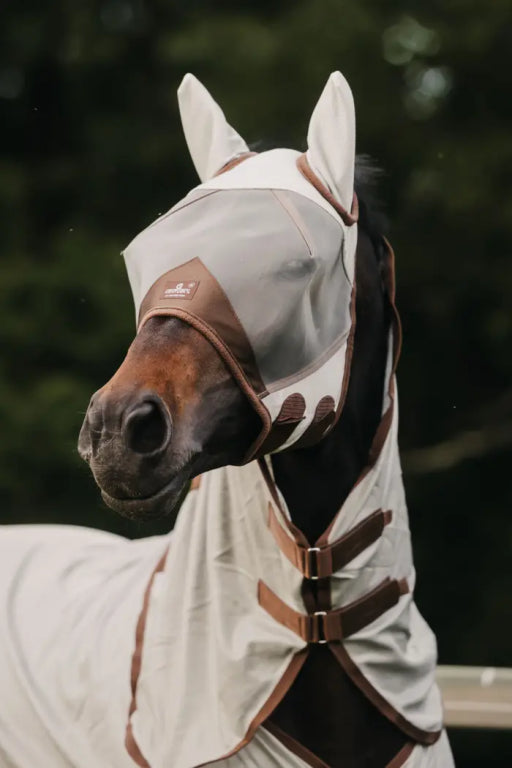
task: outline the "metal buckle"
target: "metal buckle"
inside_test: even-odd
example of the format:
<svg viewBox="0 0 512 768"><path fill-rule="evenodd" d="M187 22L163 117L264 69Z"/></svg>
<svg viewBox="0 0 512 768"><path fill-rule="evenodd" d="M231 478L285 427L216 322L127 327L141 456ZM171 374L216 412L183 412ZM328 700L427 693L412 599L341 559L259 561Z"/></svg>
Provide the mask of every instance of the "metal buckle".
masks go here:
<svg viewBox="0 0 512 768"><path fill-rule="evenodd" d="M323 628L323 623L319 618L317 622L319 640L314 641L319 644L325 644L328 642L325 637L324 626ZM312 614L315 617L327 616L327 611L317 611Z"/></svg>
<svg viewBox="0 0 512 768"><path fill-rule="evenodd" d="M319 547L311 547L306 550L305 575L307 579L316 580L320 578L318 574L318 562L314 553L320 552L321 551Z"/></svg>

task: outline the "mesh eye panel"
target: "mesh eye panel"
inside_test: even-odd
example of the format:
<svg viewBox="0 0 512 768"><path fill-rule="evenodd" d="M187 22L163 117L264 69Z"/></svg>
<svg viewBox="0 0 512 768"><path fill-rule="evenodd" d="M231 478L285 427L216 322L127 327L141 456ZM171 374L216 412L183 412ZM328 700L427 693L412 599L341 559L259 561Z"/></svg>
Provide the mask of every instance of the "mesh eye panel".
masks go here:
<svg viewBox="0 0 512 768"><path fill-rule="evenodd" d="M345 341L351 326L350 307L351 286L343 265L343 231L340 225L319 206L296 193L250 190L194 191L167 214L141 233L126 250L125 256L137 307L153 283L163 274L195 258L199 258L224 291L252 346L261 377L269 390L278 389L283 380L297 379L320 364Z"/></svg>

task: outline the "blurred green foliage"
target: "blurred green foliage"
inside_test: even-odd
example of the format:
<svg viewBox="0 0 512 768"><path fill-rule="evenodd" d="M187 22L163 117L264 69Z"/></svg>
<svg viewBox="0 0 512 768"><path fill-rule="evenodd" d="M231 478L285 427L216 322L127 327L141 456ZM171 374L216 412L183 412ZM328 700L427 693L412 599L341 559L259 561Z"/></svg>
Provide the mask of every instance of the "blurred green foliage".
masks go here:
<svg viewBox="0 0 512 768"><path fill-rule="evenodd" d="M511 617L512 541L510 462L512 455L512 291L511 86L512 11L509 0L414 0L296 0L231 2L152 0L56 1L45 5L29 0L4 7L0 29L0 207L2 242L0 270L0 482L2 522L52 520L101 526L135 536L166 527L137 528L104 509L89 473L76 456L76 438L90 394L115 371L134 333L133 307L119 252L134 234L197 183L179 124L175 91L186 70L202 78L246 140L303 148L309 115L330 70L341 69L353 87L358 117L358 149L374 156L386 171L381 193L389 215L398 268L399 301L405 328L405 345L400 371L402 445L419 574L418 595L421 607L439 634L441 662L511 664L510 641L502 627Z"/></svg>

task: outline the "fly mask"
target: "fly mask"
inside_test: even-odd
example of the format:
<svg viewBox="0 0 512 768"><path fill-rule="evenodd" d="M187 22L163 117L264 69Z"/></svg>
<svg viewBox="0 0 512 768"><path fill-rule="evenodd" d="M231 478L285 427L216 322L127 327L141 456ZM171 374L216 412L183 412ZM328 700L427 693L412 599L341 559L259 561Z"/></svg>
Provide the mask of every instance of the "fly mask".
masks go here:
<svg viewBox="0 0 512 768"><path fill-rule="evenodd" d="M330 76L310 119L307 155L288 149L276 149L258 154L250 153L244 140L228 124L222 111L196 77L186 75L178 91L182 122L189 149L202 183L170 210L138 235L124 252L135 303L139 329L154 315L176 316L199 330L215 347L262 419L262 429L244 461L278 450L317 442L332 428L341 411L347 387L354 330L356 229L356 205L353 191L355 154L355 113L351 90L342 75L337 71Z"/></svg>

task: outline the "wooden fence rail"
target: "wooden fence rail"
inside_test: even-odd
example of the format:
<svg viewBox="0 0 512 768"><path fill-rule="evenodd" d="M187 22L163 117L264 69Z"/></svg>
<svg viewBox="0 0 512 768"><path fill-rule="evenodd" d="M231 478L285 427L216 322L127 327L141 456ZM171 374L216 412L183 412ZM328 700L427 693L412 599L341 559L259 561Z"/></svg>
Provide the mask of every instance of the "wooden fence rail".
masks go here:
<svg viewBox="0 0 512 768"><path fill-rule="evenodd" d="M437 674L437 679L443 695L445 711L445 723L447 727L460 728L512 729L512 669L506 668L455 666L439 666Z"/></svg>

